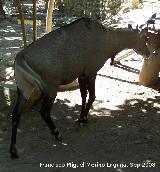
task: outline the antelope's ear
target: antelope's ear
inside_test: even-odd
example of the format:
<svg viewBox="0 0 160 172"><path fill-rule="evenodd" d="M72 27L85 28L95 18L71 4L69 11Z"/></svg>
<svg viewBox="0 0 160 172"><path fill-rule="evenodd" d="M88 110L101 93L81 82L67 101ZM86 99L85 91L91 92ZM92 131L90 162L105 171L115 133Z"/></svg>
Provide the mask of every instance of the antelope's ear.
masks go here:
<svg viewBox="0 0 160 172"><path fill-rule="evenodd" d="M146 28L147 28L146 24L141 24L139 27L140 30L142 30Z"/></svg>
<svg viewBox="0 0 160 172"><path fill-rule="evenodd" d="M133 29L131 24L128 24L128 29Z"/></svg>

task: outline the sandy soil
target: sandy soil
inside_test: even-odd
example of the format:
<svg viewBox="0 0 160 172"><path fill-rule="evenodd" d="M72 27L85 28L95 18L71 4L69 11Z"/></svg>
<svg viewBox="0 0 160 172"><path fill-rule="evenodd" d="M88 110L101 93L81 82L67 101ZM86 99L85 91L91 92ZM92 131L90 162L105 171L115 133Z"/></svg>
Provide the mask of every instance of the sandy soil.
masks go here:
<svg viewBox="0 0 160 172"><path fill-rule="evenodd" d="M17 137L17 145L20 157L18 160L11 160L8 151L10 143L11 127L11 112L16 99L16 95L13 83L13 75L12 68L14 56L19 50L21 43L18 25L5 21L1 23L0 31L1 37L0 57L1 68L0 112L0 172L29 172L27 171L35 172L42 171L69 172L75 170L81 172L95 171L96 172L132 172L136 171L145 172L160 172L160 163L159 159L160 153L160 94L158 90L158 86L151 88L145 87L138 85L138 76L143 63L143 58L135 53L120 61L121 63L115 66L110 66L108 61L98 73L96 83L96 99L90 112L89 123L84 126L79 126L73 121L79 116L81 101L79 90L63 92L59 92L52 111L52 117L63 136L63 142L59 143L51 136L47 127L39 114L39 107L31 110L26 109L22 116L20 126ZM127 51L117 55L120 56ZM48 168L44 165L53 167Z"/></svg>

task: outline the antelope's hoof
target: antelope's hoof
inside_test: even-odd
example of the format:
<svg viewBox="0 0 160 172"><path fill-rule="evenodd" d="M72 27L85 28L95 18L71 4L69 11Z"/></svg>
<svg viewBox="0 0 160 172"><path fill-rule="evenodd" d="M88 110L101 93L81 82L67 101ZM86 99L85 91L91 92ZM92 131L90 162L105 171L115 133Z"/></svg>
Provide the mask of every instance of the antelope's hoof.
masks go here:
<svg viewBox="0 0 160 172"><path fill-rule="evenodd" d="M55 139L59 141L62 141L62 136L58 130L56 128L52 133L54 136L55 134Z"/></svg>
<svg viewBox="0 0 160 172"><path fill-rule="evenodd" d="M62 136L59 132L57 135L55 135L56 140L58 141L62 141Z"/></svg>
<svg viewBox="0 0 160 172"><path fill-rule="evenodd" d="M80 119L76 119L75 122L78 123L80 124L78 125L83 125L87 123L88 123L88 118L78 118Z"/></svg>
<svg viewBox="0 0 160 172"><path fill-rule="evenodd" d="M16 159L19 158L17 149L15 148L11 148L13 149L10 149L9 153L10 151L10 155L12 159Z"/></svg>

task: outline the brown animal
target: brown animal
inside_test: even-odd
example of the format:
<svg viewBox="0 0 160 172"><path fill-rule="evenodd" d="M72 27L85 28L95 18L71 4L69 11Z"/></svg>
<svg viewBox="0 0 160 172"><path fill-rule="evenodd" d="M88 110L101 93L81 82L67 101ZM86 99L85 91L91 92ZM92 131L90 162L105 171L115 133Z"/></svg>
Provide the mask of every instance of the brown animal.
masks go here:
<svg viewBox="0 0 160 172"><path fill-rule="evenodd" d="M15 76L17 84L17 91L18 95L17 102L13 111L12 122L12 132L10 152L12 158L17 158L18 156L16 146L15 147L16 141L17 128L19 124L22 110L27 101L30 100L33 104L42 101L42 106L40 112L42 117L48 126L51 132L59 141L60 135L50 116L50 111L57 94L58 89L60 85L71 83L73 81L78 78L82 100L82 108L78 122L87 122L87 116L92 104L95 99L95 81L98 70L103 66L107 59L113 58L122 50L126 48L133 49L143 55L149 55L149 52L146 46L145 39L145 35L143 31L141 33L137 30L131 29L116 29L106 28L99 23L86 18L82 18L66 26L60 28L47 34L17 54L15 61ZM87 103L86 102L87 93L89 93L89 99Z"/></svg>
<svg viewBox="0 0 160 172"><path fill-rule="evenodd" d="M160 47L160 30L152 32L148 32L147 36L148 34L148 39L147 43L156 49L159 49Z"/></svg>

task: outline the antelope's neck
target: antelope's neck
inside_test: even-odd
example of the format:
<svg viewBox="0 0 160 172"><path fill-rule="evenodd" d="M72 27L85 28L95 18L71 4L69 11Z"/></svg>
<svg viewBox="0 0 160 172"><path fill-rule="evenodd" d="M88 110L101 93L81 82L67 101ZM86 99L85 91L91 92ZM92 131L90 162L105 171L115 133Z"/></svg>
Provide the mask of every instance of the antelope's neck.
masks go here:
<svg viewBox="0 0 160 172"><path fill-rule="evenodd" d="M116 48L121 50L126 49L131 49L135 48L136 44L137 44L138 32L137 32L133 30L117 29L115 30L114 30L109 33L108 34L109 39L110 43L111 44Z"/></svg>
<svg viewBox="0 0 160 172"><path fill-rule="evenodd" d="M117 40L118 44L120 45L122 49L134 49L136 47L138 36L138 32L130 30L126 30L128 31L123 31L117 32L117 38L120 38L118 39Z"/></svg>

